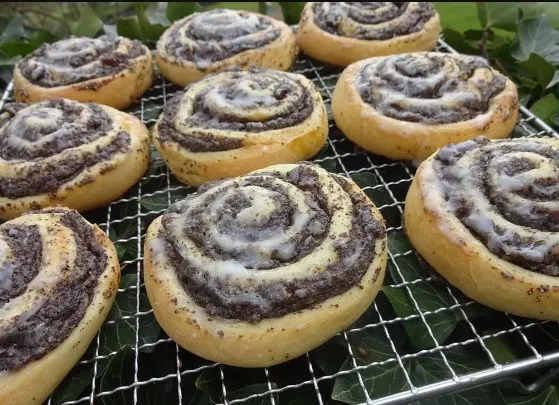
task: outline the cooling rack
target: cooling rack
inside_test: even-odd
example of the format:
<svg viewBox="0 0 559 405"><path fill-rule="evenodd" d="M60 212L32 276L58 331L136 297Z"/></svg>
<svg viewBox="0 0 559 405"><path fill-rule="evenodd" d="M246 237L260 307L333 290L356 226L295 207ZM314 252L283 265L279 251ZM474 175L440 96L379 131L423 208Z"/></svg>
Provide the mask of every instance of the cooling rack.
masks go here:
<svg viewBox="0 0 559 405"><path fill-rule="evenodd" d="M490 310L467 299L458 291L447 285L416 258L402 231L401 220L405 196L415 171L414 165L385 159L365 152L343 137L331 119L330 102L333 90L341 71L301 56L293 70L306 76L318 86L326 104L330 119L330 134L326 147L313 160L327 169L353 178L373 200L387 221L389 244L388 270L384 289L361 319L353 326L316 350L282 365L261 369L239 369L206 361L180 348L159 329L147 299L142 277L143 241L147 226L173 202L195 191L175 180L153 147L150 168L140 182L121 199L104 208L84 214L109 234L118 251L123 275L114 308L85 355L49 400L47 404L210 404L328 404L332 403L399 404L488 384L559 363L559 325L555 322L537 322ZM151 89L127 111L138 117L149 127L154 124L165 102L179 89L158 75ZM520 108L521 117L512 137L559 137L557 133L525 108ZM11 82L0 100L0 106L13 100ZM548 381L555 375L553 371L525 390L534 390ZM455 52L441 39L436 49L446 52ZM513 342L517 355L511 358L506 349Z"/></svg>

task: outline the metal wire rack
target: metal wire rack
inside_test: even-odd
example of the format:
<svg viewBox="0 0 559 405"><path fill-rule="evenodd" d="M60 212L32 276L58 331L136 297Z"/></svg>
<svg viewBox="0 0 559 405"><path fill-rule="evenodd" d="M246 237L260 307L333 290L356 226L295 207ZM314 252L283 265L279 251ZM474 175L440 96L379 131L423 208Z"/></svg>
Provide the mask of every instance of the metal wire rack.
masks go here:
<svg viewBox="0 0 559 405"><path fill-rule="evenodd" d="M558 326L553 322L536 322L495 312L489 317L494 328L489 330L474 316L478 305L465 298L455 289L440 284L435 275L428 272L410 271L408 261L415 258L403 235L401 221L405 196L416 168L403 162L392 161L364 152L342 136L330 119L330 133L326 148L313 160L331 170L348 176L374 179L362 188L374 201L387 220L389 238L401 242L398 248L389 243L389 274L385 285L405 293L411 312L405 316L397 316L382 293L359 322L332 341L317 350L332 356L341 354L346 359L343 368L330 370L321 366L313 352L280 366L254 370L237 369L203 360L181 349L158 329L146 296L142 276L143 240L147 226L173 202L194 191L175 180L153 147L151 167L140 182L121 199L100 210L85 214L87 218L99 224L110 236L118 250L123 274L115 308L87 352L63 384L73 387L74 395L57 390L48 402L66 405L104 403L149 404L153 390L166 391L165 404L202 404L205 396L221 404L338 403L332 396L332 386L342 378L354 403L379 404L407 403L431 396L462 390L559 363L559 340L543 341L536 334L554 335L545 328ZM153 124L167 99L179 89L158 76L150 90L128 110L149 126ZM330 101L334 87L341 71L301 56L293 70L310 78L320 90L330 114ZM559 137L557 133L525 108L521 107L521 118L512 136ZM503 335L515 339L522 345L523 356L509 362L494 354L490 343ZM439 338L438 323L443 316L455 316L464 327L460 337ZM477 352L481 365L474 370L465 368L452 359L452 353L457 347ZM426 344L416 348L398 349L406 326L424 334ZM381 357L370 357L358 341L364 334L374 334L385 351ZM447 295L442 301L434 301L427 307L418 300L417 292L435 285ZM402 384L381 389L371 384L372 379L388 370L401 376ZM417 369L411 372L414 362L424 358L441 366L430 378L417 378ZM12 83L0 99L0 106L12 100ZM107 377L106 368L117 363L120 374ZM441 39L436 49L446 52L455 52ZM249 384L249 389L238 389L240 379Z"/></svg>

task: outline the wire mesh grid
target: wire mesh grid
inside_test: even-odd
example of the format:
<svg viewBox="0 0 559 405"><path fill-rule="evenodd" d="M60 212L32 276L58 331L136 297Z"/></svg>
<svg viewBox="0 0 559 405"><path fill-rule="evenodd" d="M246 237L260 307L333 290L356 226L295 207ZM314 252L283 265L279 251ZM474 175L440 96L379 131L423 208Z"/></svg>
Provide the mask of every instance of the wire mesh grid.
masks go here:
<svg viewBox="0 0 559 405"><path fill-rule="evenodd" d="M176 181L152 146L151 166L140 182L121 199L104 208L85 214L87 218L102 227L115 243L121 263L123 277L114 308L85 355L48 402L66 405L103 403L152 404L165 391L164 403L188 404L215 403L228 404L265 403L275 405L280 403L323 404L345 402L383 404L406 403L426 397L456 391L559 362L559 341L553 338L559 328L556 322L536 322L496 312L490 314L489 327L476 316L481 311L490 311L467 299L455 289L444 284L417 260L402 231L401 219L405 196L415 170L414 165L385 159L365 152L343 137L331 119L330 102L333 90L341 71L301 56L293 70L306 76L317 85L327 106L330 119L328 144L313 161L330 170L354 178L373 200L387 221L389 241L388 274L384 287L405 297L409 311L407 315L395 313L384 291L356 324L316 350L278 366L261 369L239 369L206 361L180 348L159 329L146 296L142 277L143 241L148 224L174 202L195 190ZM152 87L129 111L149 126L154 124L165 102L179 89L158 75ZM521 118L512 136L559 137L554 131L522 106ZM521 355L512 362L495 355L492 341L505 335L521 344ZM475 368L467 368L456 354L456 348L464 348L477 353L478 363ZM440 329L450 317L460 324L461 333L446 335ZM400 343L410 333L419 335L419 343L402 349ZM0 105L13 100L11 83L0 101ZM448 52L454 51L441 39L437 50ZM436 286L437 298L426 301L419 296L433 294ZM342 359L335 368L329 362L334 358Z"/></svg>

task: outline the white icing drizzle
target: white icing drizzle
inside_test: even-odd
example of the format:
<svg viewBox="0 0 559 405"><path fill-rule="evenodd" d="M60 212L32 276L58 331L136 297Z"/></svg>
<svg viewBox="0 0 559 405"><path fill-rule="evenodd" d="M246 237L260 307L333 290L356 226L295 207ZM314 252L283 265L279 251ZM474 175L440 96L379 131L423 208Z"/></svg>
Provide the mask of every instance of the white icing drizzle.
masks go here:
<svg viewBox="0 0 559 405"><path fill-rule="evenodd" d="M493 141L483 144L477 144L474 140L455 145L450 145L441 149L437 156L450 164L441 167L437 161L432 161L424 168L422 190L425 207L439 217L438 227L445 236L454 243L460 244L460 226L449 226L456 210L470 207L462 222L485 240L487 248L494 253L502 252L505 257L519 257L536 264L541 264L552 254L559 253L559 232L547 231L515 222L505 215L516 214L521 221L538 223L544 220L544 215L533 210L538 207L546 212L559 212L559 202L551 196L558 192L559 171L556 163L536 151L550 149L547 143L529 140ZM480 184L482 178L480 173L472 172L472 168L482 164L483 156L492 156L486 166L488 193ZM506 172L505 168L519 161L528 162L533 166L523 170L516 170L514 174ZM529 189L548 199L531 199L520 192ZM505 207L505 213L490 200L490 193L494 193ZM553 179L552 183L536 185L539 179Z"/></svg>
<svg viewBox="0 0 559 405"><path fill-rule="evenodd" d="M156 237L149 240L149 247L153 255L163 255L165 254L167 250L167 246L164 240Z"/></svg>
<svg viewBox="0 0 559 405"><path fill-rule="evenodd" d="M122 37L111 38L107 36L102 36L97 38L76 37L66 39L47 45L40 56L32 57L26 62L33 70L30 79L34 80L44 76L48 82L58 86L89 80L95 78L100 77L99 73L106 67L100 59L101 53L105 50L127 54L132 47L132 40ZM68 61L81 59L82 64L72 64Z"/></svg>
<svg viewBox="0 0 559 405"><path fill-rule="evenodd" d="M339 225L328 230L313 222L316 207L301 189L276 177L262 176L271 183L266 187L243 183L243 178L230 179L202 193L176 204L186 210L179 215L166 214L174 219L166 226L169 237L181 241L176 245L180 254L197 267L217 278L254 285L257 280L265 282L292 277L302 272L301 276L309 276L308 268L320 272L336 259L337 255L333 245L343 233L351 230L352 212L352 202L346 194L328 196L328 203L330 207L336 206L337 210L332 209L331 221ZM226 260L216 260L203 254L193 241L183 235L184 221L188 221L195 214L209 225L207 238L233 258ZM322 253L315 255L311 253L298 259L295 263L282 265L274 269L257 271L259 263L266 262L274 255L283 262L288 262L294 259L297 249L297 240L294 236L302 232L307 227L310 233L330 232L315 250ZM283 194L294 206L289 226L283 230L266 226L269 219L276 211L286 209L277 204L275 187L281 188ZM229 199L240 195L251 204L237 211L236 218L226 212L220 212L219 208L224 207ZM261 305L266 305L258 294L250 291L244 295L237 295L235 300L246 300ZM234 233L223 232L229 223L234 223L252 237L246 238ZM335 188L340 189L339 185L325 172L320 171L321 180ZM356 251L354 255L346 259L347 265L351 265L361 252ZM274 292L280 297L285 296L286 291L280 289ZM203 213L191 213L203 209Z"/></svg>
<svg viewBox="0 0 559 405"><path fill-rule="evenodd" d="M369 114L368 109L373 108L379 114L403 121L418 122L429 125L451 123L465 120L458 118L464 115L463 110L472 111L471 105L488 103L480 89L488 85L497 77L503 77L481 59L472 56L448 54L433 52L418 53L372 58L361 64L361 73L356 75L355 85L360 93L369 92L374 98L374 104L363 109L361 114L365 119ZM467 118L475 127L482 129L493 117L493 113L483 112L476 116ZM465 78L461 65L478 62L471 78ZM433 114L424 114L432 110ZM423 73L418 75L418 71Z"/></svg>
<svg viewBox="0 0 559 405"><path fill-rule="evenodd" d="M227 54L226 58L230 58L247 50L255 48L257 45L264 46L276 40L279 36L278 27L279 23L271 18L246 11L222 9L195 13L176 22L161 37L157 45L157 51L162 57L170 59L187 60L194 63L198 69L204 70L221 61L221 53ZM184 48L191 51L187 54L183 53ZM233 49L238 49L236 53L228 53ZM175 46L177 41L181 47Z"/></svg>
<svg viewBox="0 0 559 405"><path fill-rule="evenodd" d="M4 241L0 239L0 292L7 291L11 290L12 284L12 280L14 271L14 267L10 261L9 256L11 255L11 251L8 245Z"/></svg>

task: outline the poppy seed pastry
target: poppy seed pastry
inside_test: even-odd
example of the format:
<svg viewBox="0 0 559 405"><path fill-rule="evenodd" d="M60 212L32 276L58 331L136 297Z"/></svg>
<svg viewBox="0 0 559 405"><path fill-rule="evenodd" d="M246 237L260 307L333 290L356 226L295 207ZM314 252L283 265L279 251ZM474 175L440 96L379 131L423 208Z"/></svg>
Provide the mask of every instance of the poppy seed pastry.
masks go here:
<svg viewBox="0 0 559 405"><path fill-rule="evenodd" d="M299 356L316 347L353 323L369 306L380 289L384 278L387 250L385 223L376 207L351 180L307 163L271 166L240 177L204 185L194 194L174 204L150 225L145 242L144 276L147 293L157 320L168 335L184 348L206 359L240 367L262 367L281 363Z"/></svg>
<svg viewBox="0 0 559 405"><path fill-rule="evenodd" d="M120 269L116 251L108 236L95 225L89 223L75 211L62 207L52 207L47 209L30 212L0 225L0 403L14 405L42 404L79 360L97 333L110 310L115 298L119 284Z"/></svg>
<svg viewBox="0 0 559 405"><path fill-rule="evenodd" d="M188 86L183 92L179 92L167 103L152 132L152 141L177 179L196 187L205 182L241 175L273 164L292 163L309 159L319 152L325 144L328 132L328 123L325 105L315 85L303 75L267 69L252 69L246 70L234 69L214 74Z"/></svg>
<svg viewBox="0 0 559 405"><path fill-rule="evenodd" d="M357 61L372 57L431 50L435 48L440 32L439 16L431 3L421 2L307 2L302 13L297 36L298 45L305 54L323 62L340 66L346 66Z"/></svg>
<svg viewBox="0 0 559 405"><path fill-rule="evenodd" d="M523 138L507 140L491 140L480 137L472 140L444 147L420 165L406 198L405 211L405 231L418 253L451 284L459 289L469 298L495 309L526 317L559 320L559 225L558 221L559 141L554 139Z"/></svg>
<svg viewBox="0 0 559 405"><path fill-rule="evenodd" d="M245 68L254 67L275 69L285 71L290 69L297 56L296 34L285 23L267 16L247 11L222 9L195 13L175 22L166 30L158 41L156 59L161 73L169 80L178 85L183 86L201 79L207 74L221 71L233 66Z"/></svg>
<svg viewBox="0 0 559 405"><path fill-rule="evenodd" d="M335 88L332 100L332 112L337 126L347 137L367 151L393 159L414 160L421 161L449 143L455 143L481 136L493 139L506 138L517 123L519 102L516 87L512 81L491 67L485 59L473 56L433 52L426 52L367 59L351 65L344 70Z"/></svg>
<svg viewBox="0 0 559 405"><path fill-rule="evenodd" d="M149 49L138 41L122 37L102 36L98 38L75 37L43 45L21 60L14 68L14 93L17 102L34 102L53 99L65 98L83 102L93 102L110 106L119 109L125 108L131 104L149 88L153 79L153 71L152 58Z"/></svg>
<svg viewBox="0 0 559 405"><path fill-rule="evenodd" d="M102 206L121 196L141 178L149 163L149 135L147 129L141 121L134 117L110 107L92 103L81 103L66 99L53 99L32 104L18 103L6 104L0 114L0 219L10 219L28 210L61 204L80 211L85 211Z"/></svg>

